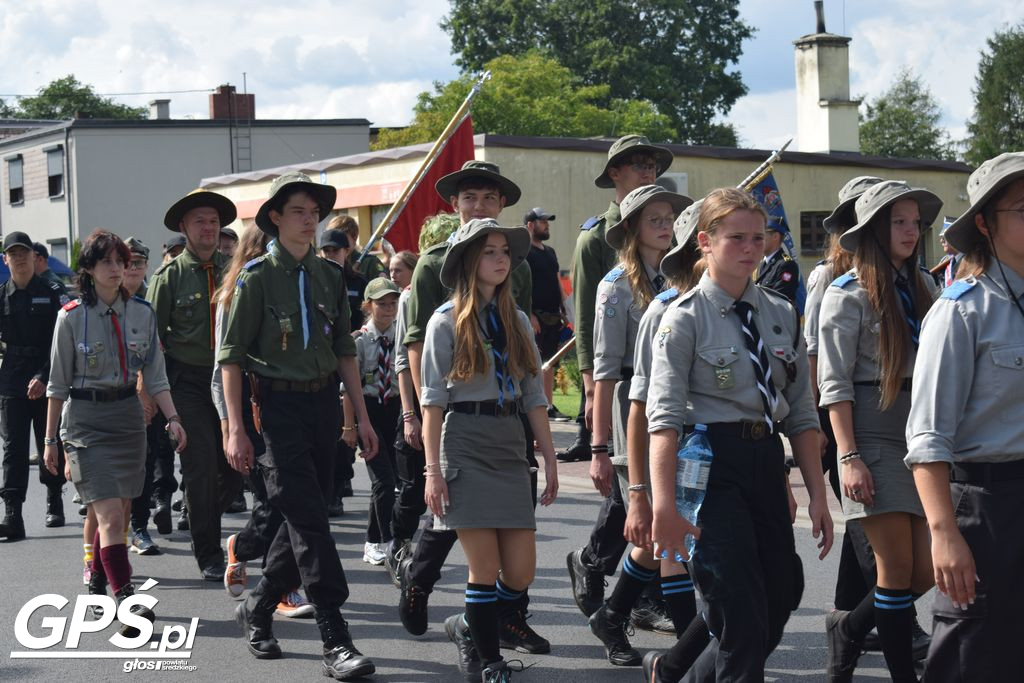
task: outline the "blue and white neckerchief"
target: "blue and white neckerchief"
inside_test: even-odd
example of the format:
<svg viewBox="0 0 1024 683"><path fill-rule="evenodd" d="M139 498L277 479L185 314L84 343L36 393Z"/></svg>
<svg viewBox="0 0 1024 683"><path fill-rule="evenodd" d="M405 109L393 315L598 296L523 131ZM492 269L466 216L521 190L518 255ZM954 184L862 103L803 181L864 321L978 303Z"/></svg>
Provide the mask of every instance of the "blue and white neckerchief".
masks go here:
<svg viewBox="0 0 1024 683"><path fill-rule="evenodd" d="M515 393L515 386L514 381L509 372L508 365L507 337L503 326L498 315L497 307L492 302L486 306L486 323L485 332L488 338L499 393L497 402L499 406L503 405L507 393L510 400L514 399Z"/></svg>

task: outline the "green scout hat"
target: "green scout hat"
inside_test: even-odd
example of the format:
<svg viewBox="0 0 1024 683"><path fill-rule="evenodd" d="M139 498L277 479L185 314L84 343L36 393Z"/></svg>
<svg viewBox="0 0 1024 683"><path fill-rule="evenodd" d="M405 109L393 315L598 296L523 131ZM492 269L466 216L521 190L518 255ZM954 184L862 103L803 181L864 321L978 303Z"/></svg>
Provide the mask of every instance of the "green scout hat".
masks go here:
<svg viewBox="0 0 1024 683"><path fill-rule="evenodd" d="M881 178L870 176L858 176L847 182L840 190L838 194L839 204L828 217L824 218L823 225L824 229L831 234L835 234L856 223L855 202L868 188L882 181Z"/></svg>
<svg viewBox="0 0 1024 683"><path fill-rule="evenodd" d="M223 195L199 188L192 191L177 201L167 210L164 220L164 225L169 229L180 233L181 220L187 212L195 208L206 207L215 209L219 216L220 224L224 226L234 221L237 216L237 210L232 201Z"/></svg>
<svg viewBox="0 0 1024 683"><path fill-rule="evenodd" d="M257 226L266 233L274 237L278 237L278 228L271 220L269 214L271 210L275 208L276 201L283 192L298 189L305 191L318 205L320 221L325 219L333 208L337 195L337 190L332 186L313 182L309 176L300 172L291 172L280 176L274 180L270 187L268 199L260 206L255 219Z"/></svg>
<svg viewBox="0 0 1024 683"><path fill-rule="evenodd" d="M617 250L622 248L625 240L625 232L629 218L640 213L642 209L650 203L659 201L668 202L672 207L674 213L678 216L682 210L693 203L692 199L684 195L668 191L658 185L645 185L631 191L623 200L620 206L621 216L619 221L607 228L605 238L608 244Z"/></svg>
<svg viewBox="0 0 1024 683"><path fill-rule="evenodd" d="M465 251L473 242L491 233L499 233L506 235L510 252L510 273L524 260L530 249L531 237L528 229L522 226L508 227L501 226L493 219L473 219L460 227L446 253L440 273L440 280L447 288L454 288L457 283L459 271Z"/></svg>
<svg viewBox="0 0 1024 683"><path fill-rule="evenodd" d="M487 161L471 160L464 163L460 170L441 177L434 186L437 192L445 202L449 201L450 197L458 195L458 185L463 179L475 177L484 178L495 183L499 188L500 193L506 198L506 206L511 206L517 203L521 196L521 190L515 183L500 174L500 169L498 165Z"/></svg>
<svg viewBox="0 0 1024 683"><path fill-rule="evenodd" d="M704 201L702 197L684 209L675 220L674 229L676 244L663 258L660 265L660 270L666 277L674 278L693 266L701 256L697 248L696 237L700 207Z"/></svg>
<svg viewBox="0 0 1024 683"><path fill-rule="evenodd" d="M961 253L969 252L981 235L976 226L975 216L982 211L986 203L1006 185L1024 176L1024 152L1007 152L983 162L970 176L967 185L967 190L971 203L968 209L945 230L946 241Z"/></svg>
<svg viewBox="0 0 1024 683"><path fill-rule="evenodd" d="M927 189L912 187L904 181L887 180L876 184L868 188L854 203L858 222L840 236L840 246L847 251L855 252L863 232L872 218L880 211L903 199L916 200L919 206L922 228L931 224L940 212L943 203L939 197Z"/></svg>
<svg viewBox="0 0 1024 683"><path fill-rule="evenodd" d="M614 184L608 174L609 169L618 165L627 158L639 154L645 154L654 157L657 165L656 177L662 175L670 166L674 158L671 152L666 148L652 145L647 137L639 135L627 135L615 141L609 149L606 163L602 173L593 181L598 188L613 188Z"/></svg>
<svg viewBox="0 0 1024 683"><path fill-rule="evenodd" d="M367 300L377 300L391 294L400 295L400 289L393 281L385 277L377 277L369 282L365 288L364 297Z"/></svg>
<svg viewBox="0 0 1024 683"><path fill-rule="evenodd" d="M144 259L148 260L150 251L148 247L140 240L133 236L128 238L125 242L132 254L140 256Z"/></svg>

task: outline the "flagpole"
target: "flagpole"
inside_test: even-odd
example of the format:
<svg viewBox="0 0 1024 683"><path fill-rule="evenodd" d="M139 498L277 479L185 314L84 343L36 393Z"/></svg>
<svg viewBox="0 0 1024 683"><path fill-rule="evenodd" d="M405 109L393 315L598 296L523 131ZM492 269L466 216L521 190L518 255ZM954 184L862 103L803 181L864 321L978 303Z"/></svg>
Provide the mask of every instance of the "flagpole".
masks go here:
<svg viewBox="0 0 1024 683"><path fill-rule="evenodd" d="M480 76L441 134L435 142L411 180L406 186L398 199L391 207L371 237L357 260L357 264L362 262L378 239L382 238L391 228L404 208L412 194L422 181L445 147L454 132L470 113L471 104L473 100L480 91L484 82L491 78L491 71L485 71Z"/></svg>

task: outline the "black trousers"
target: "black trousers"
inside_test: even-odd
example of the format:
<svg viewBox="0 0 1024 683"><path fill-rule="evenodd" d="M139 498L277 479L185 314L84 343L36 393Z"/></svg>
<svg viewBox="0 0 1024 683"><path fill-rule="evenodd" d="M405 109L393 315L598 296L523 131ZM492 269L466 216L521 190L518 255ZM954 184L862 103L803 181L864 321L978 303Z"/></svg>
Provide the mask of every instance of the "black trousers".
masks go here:
<svg viewBox="0 0 1024 683"><path fill-rule="evenodd" d="M155 425L151 422L146 428L147 436L147 444L145 466L145 475L141 494L132 500L130 514L131 528L136 531L141 531L147 528L150 517L150 503L154 488L154 472L157 455L153 447L155 439L153 433Z"/></svg>
<svg viewBox="0 0 1024 683"><path fill-rule="evenodd" d="M702 534L690 566L690 572L704 599L707 625L714 637L683 680L763 681L765 661L780 641L790 612L795 606L798 583L793 565L795 545L784 481L784 452L779 436L759 441L713 435L710 439L714 454L706 496L699 515Z"/></svg>
<svg viewBox="0 0 1024 683"><path fill-rule="evenodd" d="M972 553L977 568L976 601L965 610L956 609L944 593L935 594L933 630L923 681L927 683L953 681L967 683L981 681L997 683L1019 681L1024 669L1024 649L1020 646L1024 638L1024 592L1021 588L1021 578L1024 574L1024 536L1019 529L1024 516L1024 479L999 478L997 474L991 481L975 483L952 482L951 491L958 526Z"/></svg>
<svg viewBox="0 0 1024 683"><path fill-rule="evenodd" d="M316 393L282 392L269 391L265 383L260 393L262 424L266 450L259 460L263 470L269 504L283 515L284 519L265 554L264 580L281 593L301 584L308 598L319 610L338 608L348 599L349 589L329 526L326 504L333 494L336 443L341 423L340 403L334 386Z"/></svg>
<svg viewBox="0 0 1024 683"><path fill-rule="evenodd" d="M374 397L364 396L369 420L378 437L379 448L377 455L366 463L368 473L371 484L371 499L369 508L366 541L373 543L389 542L392 537L392 526L391 522L395 501L395 492L397 477L397 461L395 448L396 426L401 414L401 402L397 396L382 405Z"/></svg>
<svg viewBox="0 0 1024 683"><path fill-rule="evenodd" d="M392 537L404 541L410 541L415 534L421 517L427 508L424 497L425 479L423 472L425 465L425 455L423 451L415 449L404 440L404 422L399 414L395 437L396 473L398 478L396 495L392 513L391 527Z"/></svg>
<svg viewBox="0 0 1024 683"><path fill-rule="evenodd" d="M153 492L158 498L169 500L171 496L178 488L178 483L174 473L175 455L174 448L165 430L166 422L163 415L158 412L147 429L148 448L154 453L152 484Z"/></svg>
<svg viewBox="0 0 1024 683"><path fill-rule="evenodd" d="M51 474L42 463L42 455L44 448L45 427L48 399L44 397L39 399L31 400L26 397L0 397L0 442L3 448L3 479L0 495L6 501L23 503L26 497L29 477L29 463L30 435L34 435L37 451L40 456L39 481L50 490L61 488L65 482L64 473L65 463L63 449L58 440L58 466L56 475Z"/></svg>
<svg viewBox="0 0 1024 683"><path fill-rule="evenodd" d="M253 505L250 516L243 528L236 534L234 548L236 559L240 561L251 561L262 557L265 565L265 555L284 520L284 516L268 500L264 466L259 463L266 450L263 436L256 431L252 416L248 377L243 373L242 404L243 423L246 433L252 444L256 461L248 478L253 497ZM298 583L283 588L289 591L297 587Z"/></svg>

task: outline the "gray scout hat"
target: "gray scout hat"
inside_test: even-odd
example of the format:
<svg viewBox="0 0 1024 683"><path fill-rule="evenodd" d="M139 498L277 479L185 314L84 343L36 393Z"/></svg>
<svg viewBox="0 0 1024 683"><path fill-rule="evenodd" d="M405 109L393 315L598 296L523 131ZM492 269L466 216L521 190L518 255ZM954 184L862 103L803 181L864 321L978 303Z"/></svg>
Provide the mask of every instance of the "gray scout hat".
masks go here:
<svg viewBox="0 0 1024 683"><path fill-rule="evenodd" d="M460 170L441 177L435 184L435 189L444 201L448 202L451 197L458 195L458 186L461 181L467 178L477 177L486 179L495 183L499 188L500 194L506 198L506 206L511 206L517 203L521 195L521 189L509 179L501 175L499 165L490 162L475 160L471 160L464 163Z"/></svg>
<svg viewBox="0 0 1024 683"><path fill-rule="evenodd" d="M650 203L659 201L668 202L672 207L674 213L678 216L682 210L693 203L692 199L687 196L668 191L658 185L645 185L631 191L623 200L620 206L621 216L619 221L607 228L605 238L608 244L617 250L622 248L625 240L626 228L629 218L640 213L642 209Z"/></svg>
<svg viewBox="0 0 1024 683"><path fill-rule="evenodd" d="M661 272L668 278L673 278L677 277L688 269L691 269L700 257L700 253L697 248L696 237L700 207L704 201L702 197L683 210L677 218L673 226L676 245L663 258L660 265Z"/></svg>
<svg viewBox="0 0 1024 683"><path fill-rule="evenodd" d="M508 227L501 226L493 219L474 219L461 226L453 235L454 239L446 253L440 273L440 279L443 285L451 289L457 284L459 271L462 265L462 258L466 250L471 243L491 233L498 233L506 235L510 252L510 273L524 260L530 249L531 237L528 229L522 226Z"/></svg>
<svg viewBox="0 0 1024 683"><path fill-rule="evenodd" d="M167 210L164 220L164 224L168 229L179 232L181 220L187 212L193 209L203 207L214 208L217 212L222 226L228 225L236 219L237 211L233 202L223 195L199 188L192 191L177 201Z"/></svg>
<svg viewBox="0 0 1024 683"><path fill-rule="evenodd" d="M609 169L618 165L633 155L644 154L654 157L657 167L656 176L662 175L670 166L674 158L672 153L666 148L652 145L647 137L639 135L626 135L615 141L609 149L605 166L602 172L594 181L595 185L600 188L613 188L614 184L608 174Z"/></svg>
<svg viewBox="0 0 1024 683"><path fill-rule="evenodd" d="M1024 176L1024 152L1007 152L983 162L970 176L967 185L967 190L971 203L968 209L945 230L946 241L961 253L969 252L981 235L976 228L975 217L995 194L1008 184Z"/></svg>
<svg viewBox="0 0 1024 683"><path fill-rule="evenodd" d="M140 256L144 259L148 261L150 251L148 247L140 240L133 236L128 238L125 242L132 254Z"/></svg>
<svg viewBox="0 0 1024 683"><path fill-rule="evenodd" d="M278 228L271 220L269 214L272 209L277 210L281 207L275 207L277 198L285 191L299 189L305 191L318 205L320 221L325 219L333 208L337 194L336 188L332 186L316 183L306 174L299 172L291 172L280 176L274 180L270 187L268 199L260 206L255 219L257 226L266 233L274 237L278 237Z"/></svg>
<svg viewBox="0 0 1024 683"><path fill-rule="evenodd" d="M930 225L941 211L942 201L938 196L926 189L912 187L904 181L887 180L873 185L857 199L855 205L858 222L840 236L840 246L847 251L855 252L862 235L872 218L880 211L903 199L909 199L917 201L919 207L922 229Z"/></svg>
<svg viewBox="0 0 1024 683"><path fill-rule="evenodd" d="M364 297L367 300L378 300L388 295L393 294L397 296L401 294L400 290L396 284L388 278L384 277L377 277L369 282L365 288Z"/></svg>
<svg viewBox="0 0 1024 683"><path fill-rule="evenodd" d="M856 223L855 202L868 188L882 181L882 179L874 176L858 176L847 182L840 190L838 194L839 204L828 217L823 220L823 227L828 233L837 234Z"/></svg>

